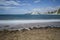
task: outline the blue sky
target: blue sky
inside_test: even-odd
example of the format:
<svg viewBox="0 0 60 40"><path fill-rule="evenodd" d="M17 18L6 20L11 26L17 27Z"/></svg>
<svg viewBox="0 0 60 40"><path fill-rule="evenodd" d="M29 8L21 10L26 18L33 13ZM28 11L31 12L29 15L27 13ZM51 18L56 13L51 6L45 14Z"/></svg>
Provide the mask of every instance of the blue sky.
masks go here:
<svg viewBox="0 0 60 40"><path fill-rule="evenodd" d="M38 11L43 12L55 10L59 8L60 8L60 0L0 0L0 14L23 14L34 11Z"/></svg>

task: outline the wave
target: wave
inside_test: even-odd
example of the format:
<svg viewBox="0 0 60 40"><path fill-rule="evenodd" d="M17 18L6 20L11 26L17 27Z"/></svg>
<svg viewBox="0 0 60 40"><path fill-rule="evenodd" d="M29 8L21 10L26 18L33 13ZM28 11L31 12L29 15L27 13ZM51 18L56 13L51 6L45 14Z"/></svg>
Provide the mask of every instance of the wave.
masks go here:
<svg viewBox="0 0 60 40"><path fill-rule="evenodd" d="M11 23L15 23L13 24L18 23L39 23L50 22L60 22L60 19L47 19L43 20L0 20L0 24L3 23L8 23L6 24Z"/></svg>

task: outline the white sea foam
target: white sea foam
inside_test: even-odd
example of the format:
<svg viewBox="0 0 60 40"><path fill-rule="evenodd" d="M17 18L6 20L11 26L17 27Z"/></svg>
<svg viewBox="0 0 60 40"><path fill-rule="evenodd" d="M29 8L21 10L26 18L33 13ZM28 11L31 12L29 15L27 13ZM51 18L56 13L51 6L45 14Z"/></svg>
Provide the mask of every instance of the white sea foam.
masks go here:
<svg viewBox="0 0 60 40"><path fill-rule="evenodd" d="M60 19L47 19L49 20L45 19L47 20L0 20L0 24L4 23L6 24L10 24L10 23L14 24L21 23L19 24L26 23L39 23L50 22L60 22Z"/></svg>
<svg viewBox="0 0 60 40"><path fill-rule="evenodd" d="M51 19L47 20L0 20L0 30L6 29L11 30L20 30L26 28L24 29L31 30L29 28L37 27L37 28L41 27L45 27L51 25L49 26L53 26L60 27L60 22L59 24L60 20L60 19Z"/></svg>

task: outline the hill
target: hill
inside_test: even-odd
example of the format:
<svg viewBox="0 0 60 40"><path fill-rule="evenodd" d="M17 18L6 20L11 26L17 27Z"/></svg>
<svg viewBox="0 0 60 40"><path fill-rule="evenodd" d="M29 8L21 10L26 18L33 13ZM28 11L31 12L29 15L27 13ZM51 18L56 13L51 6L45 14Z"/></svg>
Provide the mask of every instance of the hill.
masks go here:
<svg viewBox="0 0 60 40"><path fill-rule="evenodd" d="M57 14L55 15L60 14L60 8L57 10L50 11L44 12L35 11L28 13L25 14L34 15L46 14Z"/></svg>

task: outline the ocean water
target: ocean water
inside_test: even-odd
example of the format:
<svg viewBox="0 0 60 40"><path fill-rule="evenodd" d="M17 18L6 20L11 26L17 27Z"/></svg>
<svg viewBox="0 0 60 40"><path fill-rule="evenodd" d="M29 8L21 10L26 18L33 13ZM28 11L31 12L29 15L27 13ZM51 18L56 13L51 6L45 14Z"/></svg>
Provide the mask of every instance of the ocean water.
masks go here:
<svg viewBox="0 0 60 40"><path fill-rule="evenodd" d="M60 19L60 15L0 15L0 20L35 20L38 19L36 20L45 19Z"/></svg>
<svg viewBox="0 0 60 40"><path fill-rule="evenodd" d="M6 29L10 30L8 29L13 30L24 28L35 27L35 26L39 27L37 26L38 24L40 28L41 27L49 26L50 24L50 26L53 25L55 27L60 27L60 15L0 15L0 30ZM6 27L6 25L9 25L9 27ZM30 23L31 23L31 24L30 25ZM35 23L36 23L36 24L35 25Z"/></svg>

